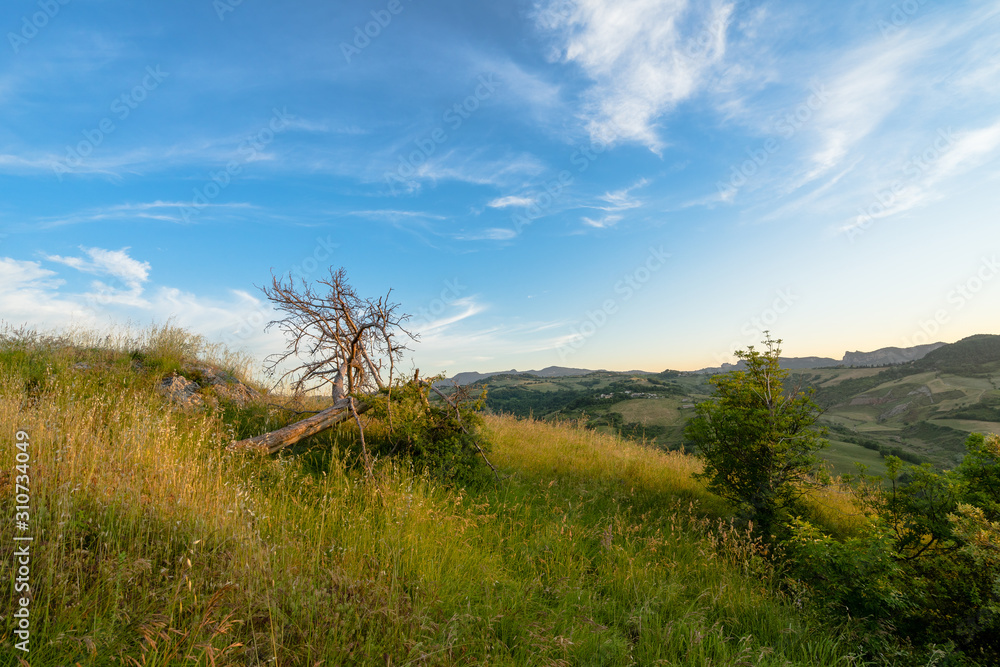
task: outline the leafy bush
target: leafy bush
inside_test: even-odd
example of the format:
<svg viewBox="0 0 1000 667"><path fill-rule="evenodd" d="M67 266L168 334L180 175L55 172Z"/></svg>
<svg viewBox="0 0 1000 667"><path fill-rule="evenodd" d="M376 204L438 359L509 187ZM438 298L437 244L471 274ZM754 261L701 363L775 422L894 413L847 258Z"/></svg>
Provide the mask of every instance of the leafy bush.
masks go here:
<svg viewBox="0 0 1000 667"><path fill-rule="evenodd" d="M482 483L489 478L490 471L485 459L486 451L482 437L478 435L481 419L477 413L482 407L485 394L473 398L465 387L458 388L447 398L435 397L431 400L431 386L429 382L411 381L380 392L377 396L364 399L371 405L371 413L381 425L380 429L371 431L373 438L368 444L375 456L408 456L417 468L424 468L446 481L461 485Z"/></svg>
<svg viewBox="0 0 1000 667"><path fill-rule="evenodd" d="M904 591L907 587L903 569L893 556L891 531L884 522L873 521L869 532L840 542L822 532L815 526L800 519L794 519L790 526L791 535L784 544L788 561L789 575L793 578L795 587L835 609L856 618L886 619L906 610L912 605Z"/></svg>
<svg viewBox="0 0 1000 667"><path fill-rule="evenodd" d="M839 542L803 522L794 522L791 536L785 543L789 570L802 587L821 600L856 617L860 614L893 626L900 635L917 645L951 644L960 655L976 664L1000 664L1000 453L1000 437L971 434L966 441L966 455L956 471L937 472L929 465L905 465L897 457L887 456L888 477L859 475L856 491L861 506L871 520L869 533Z"/></svg>
<svg viewBox="0 0 1000 667"><path fill-rule="evenodd" d="M779 364L780 340L772 340L769 335L765 341L766 350L759 352L752 347L736 353L747 368L712 377L717 399L697 405L697 415L687 424L686 435L696 443L706 468L698 476L708 481L708 488L739 506L767 540L774 536L770 532L781 524L787 512L795 506L808 488L815 485L819 473L817 451L826 446L821 430L813 429L820 411L806 392L786 391L783 384L788 373Z"/></svg>

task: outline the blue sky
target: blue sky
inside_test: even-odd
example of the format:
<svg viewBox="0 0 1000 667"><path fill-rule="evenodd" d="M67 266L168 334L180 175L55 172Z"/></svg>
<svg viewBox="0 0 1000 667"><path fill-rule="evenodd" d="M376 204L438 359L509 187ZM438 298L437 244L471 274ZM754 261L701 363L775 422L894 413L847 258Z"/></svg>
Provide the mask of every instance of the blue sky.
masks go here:
<svg viewBox="0 0 1000 667"><path fill-rule="evenodd" d="M66 0L5 2L0 24L0 319L44 329L172 321L259 356L284 349L279 335L262 331L272 313L258 289L275 272L314 280L342 265L361 294L392 292L421 334L411 361L425 372L540 368L550 365L627 370L692 369L721 363L771 329L789 355L826 355L1000 332L1000 196L1000 2L710 2L634 0L470 3L435 0L381 0L353 3L184 0L168 3Z"/></svg>

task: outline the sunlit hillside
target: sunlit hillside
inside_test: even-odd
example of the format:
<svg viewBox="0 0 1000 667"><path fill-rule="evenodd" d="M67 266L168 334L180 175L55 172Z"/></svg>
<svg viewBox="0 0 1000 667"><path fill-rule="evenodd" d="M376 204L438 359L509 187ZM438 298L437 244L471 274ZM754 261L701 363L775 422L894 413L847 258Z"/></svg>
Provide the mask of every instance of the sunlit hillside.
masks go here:
<svg viewBox="0 0 1000 667"><path fill-rule="evenodd" d="M366 482L358 471L351 427L316 438L303 452L271 458L225 453L233 434L255 423L287 421L275 407L223 404L183 410L156 390L164 374L179 369L198 341L177 330L159 330L138 339L58 339L7 333L0 354L0 431L30 437L30 518L25 532L4 521L1 542L8 551L15 534L31 534L30 665L605 664L849 664L857 661L862 641L849 625L829 624L805 602L781 592L780 577L747 532L731 522L726 506L690 477L698 462L568 426L499 418L486 418L483 434L505 479L475 488L449 488L398 460L379 461L375 478ZM0 488L6 498L13 494L15 448L4 448ZM8 617L4 632L4 664L19 664ZM845 503L834 493L821 504Z"/></svg>

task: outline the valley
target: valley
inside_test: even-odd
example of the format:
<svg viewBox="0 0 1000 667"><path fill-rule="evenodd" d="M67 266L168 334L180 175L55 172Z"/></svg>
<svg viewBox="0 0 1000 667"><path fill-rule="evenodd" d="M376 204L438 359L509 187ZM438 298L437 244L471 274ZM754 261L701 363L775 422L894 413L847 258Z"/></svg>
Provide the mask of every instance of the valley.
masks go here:
<svg viewBox="0 0 1000 667"><path fill-rule="evenodd" d="M827 428L830 447L822 453L833 474L856 473L856 462L868 466L870 472L884 473L884 455L894 455L912 463L928 462L941 469L951 468L963 458L965 437L972 432L1000 434L1000 336L984 335L967 338L949 345L922 346L922 357L889 366L804 368L795 360L789 360L789 385L815 389L814 399L824 411L819 423ZM480 377L471 386L486 390L486 407L494 413L556 421L583 421L590 430L618 434L668 450L690 450L691 444L685 441L684 427L698 403L712 398L712 369L696 372L664 371L660 373L595 371L562 375L555 369L546 369L546 378L529 373L503 373ZM907 358L903 349L890 358ZM871 352L866 358L886 358Z"/></svg>

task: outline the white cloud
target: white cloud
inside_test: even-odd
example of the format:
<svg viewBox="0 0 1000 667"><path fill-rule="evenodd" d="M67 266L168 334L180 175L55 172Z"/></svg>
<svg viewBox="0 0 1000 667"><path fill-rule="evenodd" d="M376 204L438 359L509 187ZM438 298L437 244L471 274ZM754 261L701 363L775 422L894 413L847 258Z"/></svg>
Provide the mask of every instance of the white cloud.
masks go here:
<svg viewBox="0 0 1000 667"><path fill-rule="evenodd" d="M838 231L847 232L867 226L872 221L888 218L941 199L945 196L942 190L946 183L959 177L966 183L968 173L996 158L1000 152L1000 120L990 125L954 134L950 131L939 131L932 148L923 154L924 162L909 161L909 168L916 171L915 177L908 180L898 179L886 187L880 189L881 199L876 199L865 211L865 215L861 215L839 227Z"/></svg>
<svg viewBox="0 0 1000 667"><path fill-rule="evenodd" d="M632 185L615 191L609 191L597 198L603 203L588 207L608 212L605 216L597 218L584 217L580 220L587 226L595 228L608 228L613 226L623 219L619 212L637 208L642 206L642 202L631 195L632 190L646 186L648 182L644 177Z"/></svg>
<svg viewBox="0 0 1000 667"><path fill-rule="evenodd" d="M450 305L453 310L457 308L458 312L425 322L414 322L412 326L413 332L420 335L421 339L440 334L446 329L451 326L485 311L487 307L477 301L475 297L464 297L453 301Z"/></svg>
<svg viewBox="0 0 1000 667"><path fill-rule="evenodd" d="M135 286L126 290L114 288L99 280L92 282L91 291L83 293L69 291L54 271L42 267L39 262L0 257L0 311L3 321L14 326L26 325L43 331L62 330L80 327L102 330L129 322L170 322L217 342L224 342L232 348L243 348L259 359L284 348L284 341L278 332L264 332L264 326L277 315L269 303L241 290L231 290L229 299L208 299L170 286L157 286L147 289L149 264L129 258L125 250L113 251L92 248L87 250L88 258L57 258L52 260L89 273L114 276Z"/></svg>
<svg viewBox="0 0 1000 667"><path fill-rule="evenodd" d="M643 203L630 195L631 191L645 186L649 183L644 177L637 182L630 186L616 191L609 191L599 198L608 204L603 210L614 211L625 210L640 207Z"/></svg>
<svg viewBox="0 0 1000 667"><path fill-rule="evenodd" d="M0 293L11 293L18 290L29 289L41 290L54 289L64 282L56 278L56 273L50 270L42 268L40 263L31 261L21 261L5 257L0 259Z"/></svg>
<svg viewBox="0 0 1000 667"><path fill-rule="evenodd" d="M349 212L349 215L374 219L380 219L394 222L405 219L425 219L442 220L446 219L444 216L420 211L412 211L392 209L380 209L378 210L362 210Z"/></svg>
<svg viewBox="0 0 1000 667"><path fill-rule="evenodd" d="M6 322L17 325L24 324L31 326L48 326L82 320L92 323L93 317L79 300L59 296L58 291L64 283L55 272L41 267L39 262L17 260L9 257L0 257L0 312Z"/></svg>
<svg viewBox="0 0 1000 667"><path fill-rule="evenodd" d="M502 197L494 199L487 204L488 207L493 208L502 208L514 206L521 207L529 206L535 203L535 199L531 197L511 196Z"/></svg>
<svg viewBox="0 0 1000 667"><path fill-rule="evenodd" d="M823 93L815 114L815 130L818 135L819 145L809 159L813 165L802 181L808 182L841 164L851 149L874 130L906 97L905 69L921 55L924 45L917 43L905 43L887 51L881 43L851 56L851 63L832 80L830 84L821 86Z"/></svg>
<svg viewBox="0 0 1000 667"><path fill-rule="evenodd" d="M596 220L585 217L581 218L583 223L589 226L597 228L605 228L613 226L622 219L622 215L608 215Z"/></svg>
<svg viewBox="0 0 1000 667"><path fill-rule="evenodd" d="M127 252L127 247L117 251L112 251L99 248L80 248L88 255L89 259L78 257L63 257L55 255L46 256L47 260L60 263L83 272L99 275L105 275L120 279L132 290L140 288L148 279L150 264L146 262L140 262L130 257Z"/></svg>
<svg viewBox="0 0 1000 667"><path fill-rule="evenodd" d="M612 3L601 0L579 0L572 4L559 0L551 0L538 5L534 15L539 28L557 33L560 59L580 66L594 84L587 94L586 118L591 136L607 141L636 141L659 153L665 145L657 125L659 118L706 86L713 68L723 60L726 52L726 35L734 5L717 2L706 12L686 0L622 0Z"/></svg>
<svg viewBox="0 0 1000 667"><path fill-rule="evenodd" d="M498 241L509 240L517 236L516 230L508 228L489 228L478 232L458 234L454 237L459 240L491 240Z"/></svg>

